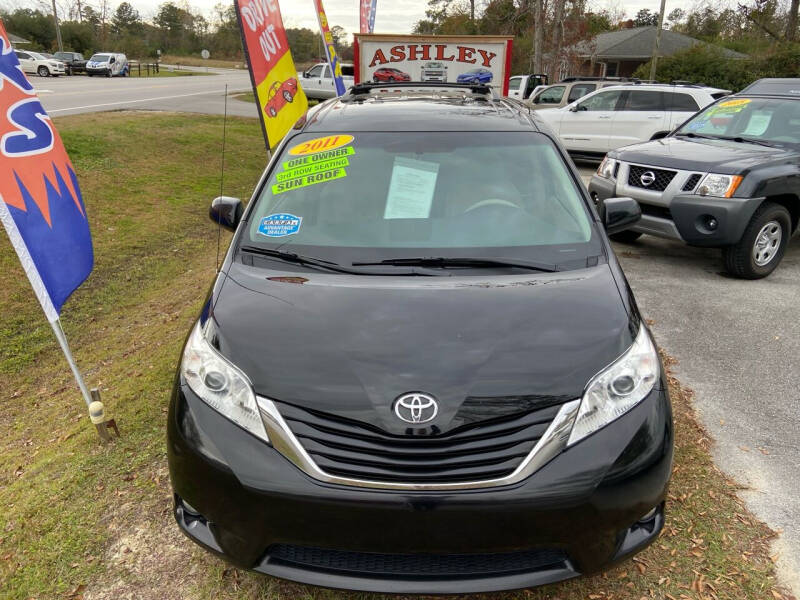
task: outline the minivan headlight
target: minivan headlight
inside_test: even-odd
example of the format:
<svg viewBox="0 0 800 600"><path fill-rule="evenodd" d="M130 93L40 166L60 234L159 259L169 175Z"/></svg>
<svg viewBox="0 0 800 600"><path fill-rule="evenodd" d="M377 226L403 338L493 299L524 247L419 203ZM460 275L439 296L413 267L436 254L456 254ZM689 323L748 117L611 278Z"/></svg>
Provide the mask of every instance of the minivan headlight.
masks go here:
<svg viewBox="0 0 800 600"><path fill-rule="evenodd" d="M246 375L218 353L205 338L203 329L198 321L191 334L184 350L181 366L181 372L190 388L207 404L224 416L262 440L269 442L257 405L252 385Z"/></svg>
<svg viewBox="0 0 800 600"><path fill-rule="evenodd" d="M606 179L614 180L615 176L615 171L617 164L617 160L605 157L601 163L597 171L597 175Z"/></svg>
<svg viewBox="0 0 800 600"><path fill-rule="evenodd" d="M587 386L581 401L579 412L572 429L568 445L574 444L620 417L644 399L654 387L659 377L659 362L657 352L644 325L641 325L636 339L629 349L613 363L594 377Z"/></svg>

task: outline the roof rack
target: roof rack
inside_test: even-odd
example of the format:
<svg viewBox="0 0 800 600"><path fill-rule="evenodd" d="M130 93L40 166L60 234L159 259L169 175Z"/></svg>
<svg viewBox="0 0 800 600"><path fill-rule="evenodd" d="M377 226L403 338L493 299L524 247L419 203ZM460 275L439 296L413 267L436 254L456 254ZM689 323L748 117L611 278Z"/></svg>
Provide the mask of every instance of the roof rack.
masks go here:
<svg viewBox="0 0 800 600"><path fill-rule="evenodd" d="M479 95L486 95L494 98L498 97L491 86L484 84L458 83L426 82L402 82L382 83L364 82L352 86L349 91L350 95L355 96L366 95L376 90L382 90L386 91L393 90L400 88L425 89L469 90L472 94Z"/></svg>

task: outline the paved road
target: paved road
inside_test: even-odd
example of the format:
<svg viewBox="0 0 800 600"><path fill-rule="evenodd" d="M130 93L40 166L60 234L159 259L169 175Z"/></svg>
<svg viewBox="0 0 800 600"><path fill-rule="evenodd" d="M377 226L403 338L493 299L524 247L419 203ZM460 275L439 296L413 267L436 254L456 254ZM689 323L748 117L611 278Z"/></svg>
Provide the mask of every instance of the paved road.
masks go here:
<svg viewBox="0 0 800 600"><path fill-rule="evenodd" d="M248 72L225 69L208 69L215 75L174 77L113 78L80 76L49 78L30 76L46 110L52 117L89 112L125 109L140 109L195 112L214 114L222 114L227 83L229 93L251 90ZM237 116L257 117L256 104L228 98L228 113Z"/></svg>
<svg viewBox="0 0 800 600"><path fill-rule="evenodd" d="M800 460L800 366L800 237L795 236L781 265L770 277L757 281L741 281L725 275L719 251L691 247L645 235L632 245L614 244L643 314L654 321L653 330L660 345L680 362L676 372L682 382L696 392L696 404L702 421L717 442L714 453L718 466L749 489L741 493L751 510L775 529L784 531L776 546L783 556L779 562L782 578L800 593ZM580 168L586 182L594 168Z"/></svg>

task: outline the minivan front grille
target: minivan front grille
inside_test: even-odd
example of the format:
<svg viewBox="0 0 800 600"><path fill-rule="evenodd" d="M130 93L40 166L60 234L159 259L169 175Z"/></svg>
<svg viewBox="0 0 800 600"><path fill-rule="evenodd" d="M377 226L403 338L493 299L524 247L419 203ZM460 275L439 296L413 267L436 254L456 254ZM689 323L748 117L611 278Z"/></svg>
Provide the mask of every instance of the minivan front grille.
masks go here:
<svg viewBox="0 0 800 600"><path fill-rule="evenodd" d="M664 191L676 175L676 171L664 170L641 166L631 165L629 170L628 185L652 191ZM652 174L652 182L648 186L642 181L644 174Z"/></svg>
<svg viewBox="0 0 800 600"><path fill-rule="evenodd" d="M319 468L327 474L353 479L381 482L414 483L449 483L491 480L509 476L530 453L560 410L561 405L557 404L461 426L445 434L420 436L389 434L374 426L341 417L275 402L279 412L294 435Z"/></svg>
<svg viewBox="0 0 800 600"><path fill-rule="evenodd" d="M402 576L414 578L485 575L535 572L550 569L569 569L568 556L560 549L533 549L514 552L474 554L394 554L337 550L281 544L275 544L268 549L267 558L270 562L279 562L307 570L321 570L343 574L394 577Z"/></svg>

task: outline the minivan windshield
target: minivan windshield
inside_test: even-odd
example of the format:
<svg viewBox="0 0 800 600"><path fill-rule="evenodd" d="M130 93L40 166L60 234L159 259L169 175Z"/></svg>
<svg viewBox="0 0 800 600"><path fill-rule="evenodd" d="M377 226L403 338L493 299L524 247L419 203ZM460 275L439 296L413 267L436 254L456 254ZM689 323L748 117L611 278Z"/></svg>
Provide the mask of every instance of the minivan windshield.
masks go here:
<svg viewBox="0 0 800 600"><path fill-rule="evenodd" d="M291 139L278 159L251 212L241 244L282 250L346 264L356 261L422 257L508 258L545 262L561 269L582 267L604 253L591 217L577 184L552 141L543 134L530 132L424 132L356 132L352 134L300 134Z"/></svg>
<svg viewBox="0 0 800 600"><path fill-rule="evenodd" d="M95 62L108 62L110 58L110 55L102 54L94 54L90 59L90 61Z"/></svg>
<svg viewBox="0 0 800 600"><path fill-rule="evenodd" d="M792 99L753 97L737 97L724 100L710 106L696 115L679 129L674 135L718 138L739 141L757 140L761 142L781 144L800 144L800 100Z"/></svg>

